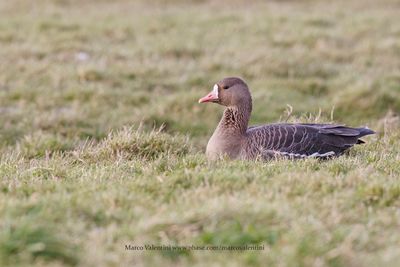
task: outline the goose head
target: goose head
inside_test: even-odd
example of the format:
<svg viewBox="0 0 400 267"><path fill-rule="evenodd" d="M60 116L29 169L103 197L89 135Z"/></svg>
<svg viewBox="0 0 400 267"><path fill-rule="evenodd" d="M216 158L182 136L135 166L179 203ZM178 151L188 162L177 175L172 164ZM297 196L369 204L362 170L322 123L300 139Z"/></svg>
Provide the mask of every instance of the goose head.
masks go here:
<svg viewBox="0 0 400 267"><path fill-rule="evenodd" d="M227 77L216 83L213 87L211 92L205 96L199 99L199 103L205 103L209 102L216 103L228 107L238 107L247 106L251 108L251 97L250 92L247 85L241 78L235 77Z"/></svg>

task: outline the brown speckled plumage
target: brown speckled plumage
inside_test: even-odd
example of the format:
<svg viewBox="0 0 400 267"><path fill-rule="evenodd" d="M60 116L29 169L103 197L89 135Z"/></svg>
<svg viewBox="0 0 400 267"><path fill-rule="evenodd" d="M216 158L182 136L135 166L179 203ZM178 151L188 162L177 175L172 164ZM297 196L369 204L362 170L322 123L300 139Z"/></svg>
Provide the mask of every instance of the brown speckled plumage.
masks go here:
<svg viewBox="0 0 400 267"><path fill-rule="evenodd" d="M248 124L252 109L252 99L248 88L244 81L239 78L231 77L218 82L212 93L206 97L200 100L200 102L215 102L227 107L216 129L208 142L206 153L209 159L214 159L226 156L235 159L270 159L275 157L302 158L310 157L327 158L341 155L346 150L356 144L363 143L359 138L366 135L373 134L372 130L363 127L359 128L353 128L342 125L326 124L300 124L280 123L258 126L253 126L248 128Z"/></svg>

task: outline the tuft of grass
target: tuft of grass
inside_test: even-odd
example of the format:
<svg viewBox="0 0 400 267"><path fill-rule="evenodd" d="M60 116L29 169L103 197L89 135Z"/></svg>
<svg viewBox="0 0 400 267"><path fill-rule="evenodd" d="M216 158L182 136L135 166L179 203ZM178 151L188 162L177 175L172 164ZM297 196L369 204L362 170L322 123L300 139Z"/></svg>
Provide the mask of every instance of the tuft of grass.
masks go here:
<svg viewBox="0 0 400 267"><path fill-rule="evenodd" d="M124 128L124 129L115 133L111 133L104 139L97 144L91 143L87 143L72 154L80 160L95 162L104 160L111 161L120 161L138 159L146 161L147 160L153 160L157 158L167 158L171 156L180 157L187 155L192 150L191 145L186 137L178 135L172 136L162 132L163 127L149 132L137 131L132 128Z"/></svg>
<svg viewBox="0 0 400 267"><path fill-rule="evenodd" d="M45 134L41 133L37 133L34 135L26 136L20 141L16 145L16 151L21 154L22 157L29 159L47 156L51 156L52 153L58 152L62 152L66 151L71 150L74 146L73 142L61 136Z"/></svg>

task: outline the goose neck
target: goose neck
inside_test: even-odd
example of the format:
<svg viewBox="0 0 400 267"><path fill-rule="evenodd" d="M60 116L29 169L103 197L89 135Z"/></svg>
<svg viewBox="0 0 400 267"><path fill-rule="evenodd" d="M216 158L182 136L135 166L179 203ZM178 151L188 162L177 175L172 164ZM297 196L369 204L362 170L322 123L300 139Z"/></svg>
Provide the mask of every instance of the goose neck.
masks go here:
<svg viewBox="0 0 400 267"><path fill-rule="evenodd" d="M236 106L234 107L227 107L224 111L223 117L222 118L218 126L218 130L224 132L229 132L229 134L238 134L243 135L246 133L250 116L251 111L247 108L245 107Z"/></svg>

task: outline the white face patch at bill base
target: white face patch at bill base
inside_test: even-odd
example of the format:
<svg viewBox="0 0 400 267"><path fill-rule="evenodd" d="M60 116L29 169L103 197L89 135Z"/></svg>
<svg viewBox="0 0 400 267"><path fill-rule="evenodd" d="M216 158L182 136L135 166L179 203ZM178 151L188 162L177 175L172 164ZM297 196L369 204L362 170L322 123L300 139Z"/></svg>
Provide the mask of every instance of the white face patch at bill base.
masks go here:
<svg viewBox="0 0 400 267"><path fill-rule="evenodd" d="M213 91L212 91L214 95L218 98L218 86L216 83L213 88Z"/></svg>

